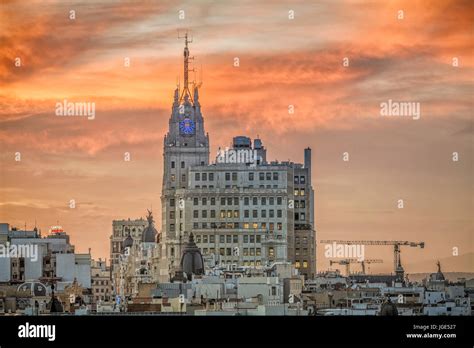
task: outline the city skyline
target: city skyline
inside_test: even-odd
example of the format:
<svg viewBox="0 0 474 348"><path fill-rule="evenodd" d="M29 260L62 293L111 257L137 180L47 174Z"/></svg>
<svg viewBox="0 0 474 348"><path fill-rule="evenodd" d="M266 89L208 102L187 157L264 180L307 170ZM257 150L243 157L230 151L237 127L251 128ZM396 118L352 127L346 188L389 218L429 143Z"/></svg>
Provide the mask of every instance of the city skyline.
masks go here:
<svg viewBox="0 0 474 348"><path fill-rule="evenodd" d="M177 75L182 75L182 40L177 40L177 29L189 28L194 40L190 47L198 72L202 66L201 106L211 144L211 159L215 158L219 147L229 146L233 136L261 137L271 160L302 162L302 149L313 148L313 179L317 239L365 239L425 241L425 250L403 250L402 259L407 273L434 270L434 260L452 257L452 247L459 248L459 256L446 271L473 271L472 214L472 101L472 59L469 55L470 36L466 30L474 14L468 2L436 4L428 9L420 7L420 2L397 2L388 4L336 3L324 2L311 6L285 4L232 6L206 3L200 5L148 4L139 9L113 4L76 5L72 4L35 5L28 9L17 1L2 5L2 49L0 103L1 184L0 221L22 228L25 222L32 229L35 219L43 230L59 221L81 252L91 248L94 258L108 257L112 220L143 217L147 208L160 212L163 137L167 127ZM93 120L54 116L54 105L64 100L96 102L96 116ZM422 105L420 119L380 117L380 104L391 100L418 102ZM391 249L366 249L369 257L385 256L379 271L392 270ZM318 246L317 270L328 269L322 246ZM355 16L341 18L336 15L350 6ZM432 268L415 268L426 260L433 263ZM23 66L15 67L15 57L22 57ZM403 210L396 207L399 199L405 200ZM397 19L398 10L403 9L405 19ZM459 153L459 162L452 161L453 152ZM74 209L68 208L71 198L77 203ZM21 161L15 161L15 152L21 152ZM76 19L69 19L71 9L75 10ZM124 66L124 58L130 58L130 67ZM179 19L180 10L185 10L185 19ZM458 58L459 66L453 66L453 57ZM289 19L289 10L294 10L294 19ZM132 160L123 161L127 151ZM91 39L83 34L91 29ZM443 34L443 42L434 40ZM158 213L156 225L162 224ZM350 157L343 161L345 151Z"/></svg>

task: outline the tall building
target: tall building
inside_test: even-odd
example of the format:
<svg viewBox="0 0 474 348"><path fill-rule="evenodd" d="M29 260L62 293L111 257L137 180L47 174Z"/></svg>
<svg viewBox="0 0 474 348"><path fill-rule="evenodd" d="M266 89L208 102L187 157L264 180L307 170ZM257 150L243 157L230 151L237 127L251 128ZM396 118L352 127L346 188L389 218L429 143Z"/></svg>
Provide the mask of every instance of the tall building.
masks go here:
<svg viewBox="0 0 474 348"><path fill-rule="evenodd" d="M266 150L260 138L252 140L245 136L235 137L230 147L219 150L214 162L209 164L209 137L205 132L197 85L190 89L187 75L189 51L186 36L184 54L184 86L175 90L172 111L169 123L169 130L164 139L164 167L162 200L162 257L160 273L162 280L169 279L179 270L181 254L191 232L204 257L216 265L257 267L268 266L276 262L292 262L307 278L315 275L314 197L311 182L311 149L304 149L304 164L289 162L267 161Z"/></svg>

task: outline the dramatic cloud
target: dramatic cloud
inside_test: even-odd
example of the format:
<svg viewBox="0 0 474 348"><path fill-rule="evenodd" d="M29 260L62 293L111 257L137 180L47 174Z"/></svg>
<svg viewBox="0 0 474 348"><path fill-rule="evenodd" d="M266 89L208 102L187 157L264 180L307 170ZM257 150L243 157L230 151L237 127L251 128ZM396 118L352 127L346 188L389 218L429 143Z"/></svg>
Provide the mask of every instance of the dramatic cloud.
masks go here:
<svg viewBox="0 0 474 348"><path fill-rule="evenodd" d="M244 135L262 138L271 159L302 161L304 147L313 148L313 178L316 194L316 227L319 238L419 239L427 242L425 252L407 252L413 262L449 256L454 245L463 253L473 252L472 236L472 97L473 89L472 24L474 20L473 1L298 1L209 1L169 1L67 1L2 1L0 12L0 220L20 226L33 224L35 219L44 229L60 220L82 252L91 246L94 256L107 256L112 219L143 216L146 208L160 209L163 136L167 129L174 87L182 78L182 41L177 34L187 27L192 34L191 55L195 57L192 78L203 82L200 94L206 129L210 133L212 158L219 146L228 146L233 136ZM420 102L421 120L380 117L380 103L390 100ZM55 116L55 104L65 101L96 103L96 119L61 117ZM401 197L408 201L402 212L394 204ZM78 201L77 210L67 208L70 198ZM342 162L343 152L350 152L350 162ZM452 162L452 152L459 152L460 161ZM324 269L328 264L321 258L317 266ZM124 153L130 153L132 161L124 161ZM179 10L184 10L185 18L179 19ZM294 11L294 20L288 17L290 9ZM14 161L19 152L22 161ZM385 269L391 269L387 259Z"/></svg>

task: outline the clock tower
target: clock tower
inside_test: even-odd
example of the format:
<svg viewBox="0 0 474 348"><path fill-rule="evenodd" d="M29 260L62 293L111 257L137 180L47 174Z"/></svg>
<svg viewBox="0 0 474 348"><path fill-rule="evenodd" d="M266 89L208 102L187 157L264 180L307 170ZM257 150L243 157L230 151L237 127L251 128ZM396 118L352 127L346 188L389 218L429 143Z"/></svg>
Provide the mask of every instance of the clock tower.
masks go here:
<svg viewBox="0 0 474 348"><path fill-rule="evenodd" d="M164 138L164 149L163 153L164 159L162 194L161 198L162 204L162 239L163 243L162 257L167 261L169 274L178 265L181 255L181 244L185 242L181 220L184 208L184 202L180 198L188 187L190 167L209 164L209 136L205 133L204 124L199 98L199 86L194 83L189 84L188 75L188 66L190 58L188 44L192 42L188 38L187 32L185 36L184 61L184 83L181 90L179 84L175 91L168 131ZM162 268L161 275L165 277L166 270Z"/></svg>

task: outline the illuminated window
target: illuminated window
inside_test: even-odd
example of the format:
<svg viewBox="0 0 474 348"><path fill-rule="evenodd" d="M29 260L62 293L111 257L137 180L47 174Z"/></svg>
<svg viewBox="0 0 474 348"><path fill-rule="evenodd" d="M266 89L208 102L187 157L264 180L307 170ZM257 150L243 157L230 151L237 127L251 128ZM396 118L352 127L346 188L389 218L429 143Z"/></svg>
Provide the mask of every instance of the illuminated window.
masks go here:
<svg viewBox="0 0 474 348"><path fill-rule="evenodd" d="M299 269L300 267L300 261L296 261L295 264L295 268Z"/></svg>
<svg viewBox="0 0 474 348"><path fill-rule="evenodd" d="M303 268L308 268L308 263L305 259L303 262Z"/></svg>
<svg viewBox="0 0 474 348"><path fill-rule="evenodd" d="M252 225L253 230L254 229L257 229L258 227L258 223L254 222Z"/></svg>
<svg viewBox="0 0 474 348"><path fill-rule="evenodd" d="M249 229L249 222L248 224L247 222L243 224L243 228L245 229Z"/></svg>

